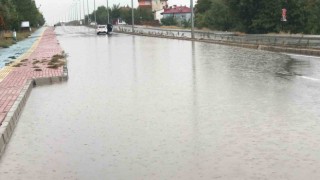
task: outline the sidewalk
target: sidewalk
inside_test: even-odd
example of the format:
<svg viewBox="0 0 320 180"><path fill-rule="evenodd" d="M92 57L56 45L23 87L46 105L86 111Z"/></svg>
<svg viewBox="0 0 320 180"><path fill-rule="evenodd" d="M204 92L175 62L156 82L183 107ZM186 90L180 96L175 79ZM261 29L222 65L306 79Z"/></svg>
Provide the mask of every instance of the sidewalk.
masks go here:
<svg viewBox="0 0 320 180"><path fill-rule="evenodd" d="M48 68L48 64L50 60L53 56L58 54L62 54L62 50L58 42L54 32L54 28L47 28L39 38L27 52L19 57L15 62L1 69L0 70L0 126L6 117L8 113L17 99L23 88L26 84L28 80L30 80L42 77L55 77L63 75L63 67L61 66L57 68Z"/></svg>

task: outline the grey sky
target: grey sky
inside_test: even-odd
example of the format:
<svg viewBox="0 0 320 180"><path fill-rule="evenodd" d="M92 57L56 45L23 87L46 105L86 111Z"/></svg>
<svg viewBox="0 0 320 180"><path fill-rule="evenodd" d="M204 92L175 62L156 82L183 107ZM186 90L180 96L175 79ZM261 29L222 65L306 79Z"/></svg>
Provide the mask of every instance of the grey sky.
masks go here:
<svg viewBox="0 0 320 180"><path fill-rule="evenodd" d="M66 18L71 11L72 4L77 1L82 3L81 4L81 9L83 12L83 2L85 2L85 11L87 11L87 0L35 0L37 5L37 6L43 14L48 24L51 25L60 20L62 20ZM187 0L168 0L168 4L171 5L185 5L189 6L191 1ZM114 4L127 5L131 6L131 0L109 0L109 6L111 6ZM107 0L96 0L96 7L103 5L107 6L106 5ZM90 14L93 10L94 6L94 0L88 0L89 4ZM134 0L134 7L138 7L138 0ZM192 1L196 2L196 0Z"/></svg>

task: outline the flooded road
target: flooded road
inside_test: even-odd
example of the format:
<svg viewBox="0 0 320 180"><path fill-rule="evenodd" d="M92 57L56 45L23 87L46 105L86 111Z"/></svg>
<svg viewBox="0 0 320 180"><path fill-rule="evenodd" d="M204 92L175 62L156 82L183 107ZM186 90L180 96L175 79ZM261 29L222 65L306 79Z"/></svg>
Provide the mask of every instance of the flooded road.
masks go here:
<svg viewBox="0 0 320 180"><path fill-rule="evenodd" d="M320 83L320 60L316 58L295 56L295 61L286 55L263 51L186 41L134 36L114 33L108 36L95 36L94 31L80 27L58 27L56 31L62 47L68 55L69 81L62 84L34 88L4 155L0 161L0 179L109 179L162 180L235 179L275 179L320 179L320 174Z"/></svg>

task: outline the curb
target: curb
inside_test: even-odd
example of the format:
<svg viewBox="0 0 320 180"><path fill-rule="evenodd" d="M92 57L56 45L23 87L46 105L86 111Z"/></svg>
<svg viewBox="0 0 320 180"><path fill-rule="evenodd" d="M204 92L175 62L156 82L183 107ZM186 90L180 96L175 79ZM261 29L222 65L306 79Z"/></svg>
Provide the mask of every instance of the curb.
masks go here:
<svg viewBox="0 0 320 180"><path fill-rule="evenodd" d="M27 80L27 81L16 100L15 101L9 112L7 113L6 117L2 123L0 127L0 159L3 154L4 154L6 146L7 146L9 142L15 128L18 122L23 109L30 94L33 87L58 83L60 83L68 80L68 75L64 72L62 76L50 77L45 77Z"/></svg>
<svg viewBox="0 0 320 180"><path fill-rule="evenodd" d="M173 39L183 40L201 42L216 44L231 46L241 47L246 48L262 50L274 52L278 52L289 53L299 54L316 56L320 56L320 50L318 49L309 49L297 48L282 46L267 45L251 44L239 43L213 40L201 39L194 39L187 37L178 37L162 36L149 34L137 33L118 31L117 30L114 32L126 34L143 36L152 37L162 38Z"/></svg>

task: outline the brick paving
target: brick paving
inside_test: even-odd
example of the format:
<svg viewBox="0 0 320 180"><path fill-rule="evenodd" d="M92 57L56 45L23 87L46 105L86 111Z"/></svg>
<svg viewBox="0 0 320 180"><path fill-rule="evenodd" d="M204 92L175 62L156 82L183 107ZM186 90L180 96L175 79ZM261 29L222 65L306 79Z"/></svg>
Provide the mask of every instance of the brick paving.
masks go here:
<svg viewBox="0 0 320 180"><path fill-rule="evenodd" d="M63 73L63 67L59 67L55 69L46 67L49 65L47 65L52 56L57 54L61 54L62 50L59 44L55 34L53 28L47 28L43 33L41 37L30 49L30 50L23 55L19 58L12 64L1 69L0 72L0 126L10 109L19 95L27 80L39 77L50 77L61 76ZM19 66L19 62L21 67L13 67L15 66Z"/></svg>

